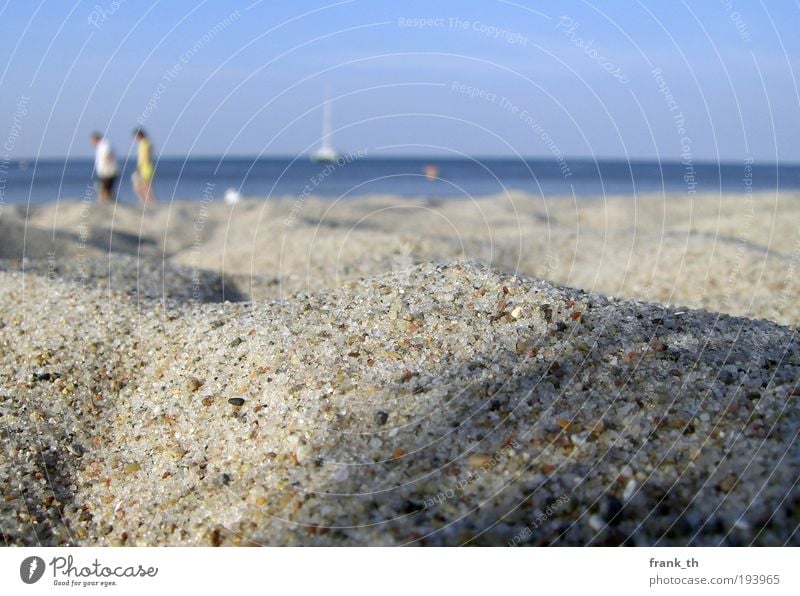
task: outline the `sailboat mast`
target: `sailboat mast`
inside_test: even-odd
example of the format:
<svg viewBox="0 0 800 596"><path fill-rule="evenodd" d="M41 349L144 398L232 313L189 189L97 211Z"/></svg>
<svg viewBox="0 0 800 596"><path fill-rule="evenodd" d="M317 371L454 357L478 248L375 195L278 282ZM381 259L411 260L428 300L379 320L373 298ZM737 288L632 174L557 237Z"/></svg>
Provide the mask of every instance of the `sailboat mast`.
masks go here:
<svg viewBox="0 0 800 596"><path fill-rule="evenodd" d="M323 107L323 133L322 146L326 148L332 147L331 136L331 115L329 97L329 91L326 89Z"/></svg>
<svg viewBox="0 0 800 596"><path fill-rule="evenodd" d="M331 107L329 99L329 91L326 87L323 105L323 111L322 136L319 149L311 156L312 160L316 162L329 162L336 161L338 155L333 148L332 141Z"/></svg>

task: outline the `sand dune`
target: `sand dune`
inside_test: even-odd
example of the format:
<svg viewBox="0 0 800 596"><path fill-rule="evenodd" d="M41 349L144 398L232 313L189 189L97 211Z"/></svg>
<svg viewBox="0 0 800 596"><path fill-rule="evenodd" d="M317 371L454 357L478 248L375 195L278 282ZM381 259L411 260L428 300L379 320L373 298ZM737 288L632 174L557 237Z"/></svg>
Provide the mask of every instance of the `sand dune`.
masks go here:
<svg viewBox="0 0 800 596"><path fill-rule="evenodd" d="M491 198L468 202L397 201L383 196L333 205L321 200L250 201L234 206L181 203L145 212L134 206L49 205L27 214L3 212L3 226L64 241L49 259L8 240L0 273L2 359L0 363L0 409L5 447L0 457L0 479L9 490L1 506L0 524L6 544L188 545L287 544L347 545L562 544L797 544L799 375L795 265L797 197L764 198L750 216L743 198L725 198L728 217L720 220L718 200L649 199L577 204L567 199ZM582 287L589 292L561 287L535 277ZM707 311L667 305L703 306Z"/></svg>
<svg viewBox="0 0 800 596"><path fill-rule="evenodd" d="M382 196L336 202L311 198L301 202L291 199L247 200L233 207L215 203L174 203L146 209L133 205L100 206L71 203L36 208L27 220L6 218L6 225L27 226L30 234L56 234L58 243L53 252L73 261L76 254L122 253L212 271L238 281L240 293L256 300L335 287L348 280L384 273L417 263L475 258L493 267L608 295L704 309L792 324L800 320L800 301L793 299L800 291L800 234L795 223L800 216L800 197L788 193L776 195L765 193L749 197L700 195L691 199L673 196L624 197L581 201L520 195L464 200L400 199ZM29 255L42 257L41 243L28 242ZM16 248L16 241L4 244Z"/></svg>

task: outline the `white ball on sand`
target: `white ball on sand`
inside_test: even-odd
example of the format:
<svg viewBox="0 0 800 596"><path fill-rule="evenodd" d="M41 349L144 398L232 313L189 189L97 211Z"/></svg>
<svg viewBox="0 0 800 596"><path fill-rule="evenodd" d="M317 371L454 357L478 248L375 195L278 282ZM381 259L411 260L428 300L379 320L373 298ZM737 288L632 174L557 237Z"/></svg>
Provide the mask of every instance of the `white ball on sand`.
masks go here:
<svg viewBox="0 0 800 596"><path fill-rule="evenodd" d="M224 201L228 204L234 204L238 202L241 198L241 194L237 189L233 188L228 188L225 192L224 197Z"/></svg>

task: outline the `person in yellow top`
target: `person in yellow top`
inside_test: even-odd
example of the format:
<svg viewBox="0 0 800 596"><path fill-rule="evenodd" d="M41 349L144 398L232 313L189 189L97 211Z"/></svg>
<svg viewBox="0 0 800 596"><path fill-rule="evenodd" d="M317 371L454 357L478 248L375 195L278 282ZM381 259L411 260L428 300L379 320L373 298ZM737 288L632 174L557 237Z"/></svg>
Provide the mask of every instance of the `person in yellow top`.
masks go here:
<svg viewBox="0 0 800 596"><path fill-rule="evenodd" d="M152 188L152 183L155 171L152 152L152 145L150 140L145 132L143 128L136 128L133 133L134 140L138 142L137 161L137 168L132 177L133 187L134 191L141 201L146 204L150 204L155 202L156 198Z"/></svg>

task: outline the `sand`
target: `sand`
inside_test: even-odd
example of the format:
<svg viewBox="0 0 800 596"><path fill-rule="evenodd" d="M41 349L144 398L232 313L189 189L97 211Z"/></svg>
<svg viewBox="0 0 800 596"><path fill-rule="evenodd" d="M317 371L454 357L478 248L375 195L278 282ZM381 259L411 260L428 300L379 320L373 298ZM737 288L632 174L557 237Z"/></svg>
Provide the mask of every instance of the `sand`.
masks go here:
<svg viewBox="0 0 800 596"><path fill-rule="evenodd" d="M617 545L798 545L800 357L797 332L800 196L768 195L617 198L596 201L516 195L463 201L370 197L353 200L246 200L234 206L209 201L147 207L65 203L30 208L4 206L1 216L0 408L4 445L0 466L4 489L0 525L6 544L81 545Z"/></svg>
<svg viewBox="0 0 800 596"><path fill-rule="evenodd" d="M55 236L55 253L79 259L89 255L124 254L226 274L242 294L255 301L336 287L342 282L397 270L421 263L475 258L492 267L598 293L792 324L800 322L800 301L794 299L800 289L800 193L759 193L751 195L724 195L616 197L602 199L544 198L519 194L463 200L405 199L382 196L353 199L248 199L232 207L217 199L160 205L154 210L133 205L103 206L74 202L31 208L27 218L8 206L0 219L7 227L26 225L29 233ZM19 243L0 241L1 258L20 258ZM39 238L26 246L31 258L46 256Z"/></svg>

